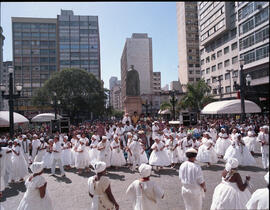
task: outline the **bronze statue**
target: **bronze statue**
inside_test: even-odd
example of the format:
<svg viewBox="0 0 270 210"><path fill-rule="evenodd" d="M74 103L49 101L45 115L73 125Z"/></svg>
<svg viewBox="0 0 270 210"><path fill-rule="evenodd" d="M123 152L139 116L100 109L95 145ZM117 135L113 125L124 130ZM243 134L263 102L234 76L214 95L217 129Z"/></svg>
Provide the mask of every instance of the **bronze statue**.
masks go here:
<svg viewBox="0 0 270 210"><path fill-rule="evenodd" d="M135 70L133 65L130 66L132 67L128 70L126 80L126 95L129 96L140 96L140 84L139 75L137 71Z"/></svg>

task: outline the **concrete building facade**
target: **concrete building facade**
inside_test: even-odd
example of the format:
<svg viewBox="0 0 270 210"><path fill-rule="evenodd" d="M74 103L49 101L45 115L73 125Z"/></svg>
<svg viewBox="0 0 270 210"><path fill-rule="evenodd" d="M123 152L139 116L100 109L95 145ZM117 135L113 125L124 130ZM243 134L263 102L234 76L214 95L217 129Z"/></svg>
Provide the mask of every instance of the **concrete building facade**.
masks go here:
<svg viewBox="0 0 270 210"><path fill-rule="evenodd" d="M99 37L98 16L86 16L74 15L72 10L61 10L61 15L57 15L58 36L59 42L58 48L59 56L59 69L70 68L79 68L84 69L89 72L96 76L96 78L100 80L101 76L100 67L100 42Z"/></svg>
<svg viewBox="0 0 270 210"><path fill-rule="evenodd" d="M171 81L170 86L170 90L172 90L181 91L182 93L180 83L179 81Z"/></svg>
<svg viewBox="0 0 270 210"><path fill-rule="evenodd" d="M200 45L201 73L202 77L212 89L212 93L217 97L223 97L223 98L235 96L236 93L232 94L233 86L232 77L238 77L239 61L238 63L239 57L238 37L237 30L237 19L236 21L237 10L235 6L235 2L198 2L198 9L199 31Z"/></svg>
<svg viewBox="0 0 270 210"><path fill-rule="evenodd" d="M121 88L121 83L117 83L112 87L111 94L111 103L113 108L117 110L121 110L122 106Z"/></svg>
<svg viewBox="0 0 270 210"><path fill-rule="evenodd" d="M134 69L138 71L139 75L140 83L140 94L152 94L153 90L153 85L152 81L153 75L152 49L152 38L148 37L147 33L133 33L131 38L127 38L125 44L122 54L121 59L121 83L122 99L122 103L126 97L126 78L127 72L131 65L134 65Z"/></svg>
<svg viewBox="0 0 270 210"><path fill-rule="evenodd" d="M153 72L153 93L157 93L161 92L161 72Z"/></svg>
<svg viewBox="0 0 270 210"><path fill-rule="evenodd" d="M198 81L201 77L200 66L199 43L198 21L197 2L177 2L176 5L177 16L178 50L179 63L178 68L178 79L184 91L186 91L186 85L191 82L192 83Z"/></svg>

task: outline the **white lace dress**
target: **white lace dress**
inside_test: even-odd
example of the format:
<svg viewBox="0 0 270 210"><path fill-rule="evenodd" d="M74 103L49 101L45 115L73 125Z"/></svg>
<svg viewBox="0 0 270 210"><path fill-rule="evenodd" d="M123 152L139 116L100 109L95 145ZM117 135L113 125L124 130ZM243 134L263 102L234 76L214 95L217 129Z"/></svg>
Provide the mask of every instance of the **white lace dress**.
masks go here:
<svg viewBox="0 0 270 210"><path fill-rule="evenodd" d="M215 145L215 150L217 154L218 155L222 155L223 157L228 147L231 145L231 142L228 137L226 140L227 134L224 134L220 133Z"/></svg>
<svg viewBox="0 0 270 210"><path fill-rule="evenodd" d="M213 146L210 146L212 144L212 145L215 144L211 141L213 140L206 140L208 139L204 140L202 145L199 147L198 152L196 159L197 160L201 162L207 163L208 162L213 164L218 162L218 158ZM211 148L208 150L209 147Z"/></svg>
<svg viewBox="0 0 270 210"><path fill-rule="evenodd" d="M152 151L151 154L149 158L149 163L150 165L159 166L169 166L171 163L169 158L165 150L159 150L164 147L164 143L162 142L157 143L155 142L151 147L152 149L157 148L157 151L155 150Z"/></svg>
<svg viewBox="0 0 270 210"><path fill-rule="evenodd" d="M39 188L43 186L46 182L45 178L42 176L38 175L38 176L33 177L31 181L29 181L29 177L26 181L25 184L27 190L26 191L17 209L18 210L52 210L53 208L51 200L46 189L45 195L42 199L40 196Z"/></svg>
<svg viewBox="0 0 270 210"><path fill-rule="evenodd" d="M18 146L13 146L12 149L18 153L20 154L18 155L17 155L13 152L11 159L12 165L12 172L13 172L11 176L14 181L18 180L25 177L27 174L28 176L28 166L20 150L20 147Z"/></svg>
<svg viewBox="0 0 270 210"><path fill-rule="evenodd" d="M225 180L222 176L222 182L218 185L216 187L213 195L212 202L210 210L228 210L232 209L235 210L246 209L246 204L250 198L251 194L247 188L243 191L242 191L238 188L237 183L233 182L225 181Z"/></svg>
<svg viewBox="0 0 270 210"><path fill-rule="evenodd" d="M126 162L123 151L120 147L120 142L113 141L111 144L112 151L111 158L111 166L123 166L127 163ZM113 147L117 147L118 148L113 148Z"/></svg>

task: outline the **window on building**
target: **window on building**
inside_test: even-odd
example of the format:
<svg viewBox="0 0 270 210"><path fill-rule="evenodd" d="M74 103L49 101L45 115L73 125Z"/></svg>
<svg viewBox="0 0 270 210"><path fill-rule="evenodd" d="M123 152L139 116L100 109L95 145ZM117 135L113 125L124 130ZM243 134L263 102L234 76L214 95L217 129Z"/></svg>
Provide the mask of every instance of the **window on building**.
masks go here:
<svg viewBox="0 0 270 210"><path fill-rule="evenodd" d="M206 74L209 74L210 70L210 68L207 68L206 70Z"/></svg>
<svg viewBox="0 0 270 210"><path fill-rule="evenodd" d="M201 73L200 70L196 70L196 74L200 74Z"/></svg>
<svg viewBox="0 0 270 210"><path fill-rule="evenodd" d="M225 76L225 80L231 79L230 78L230 73L226 73Z"/></svg>
<svg viewBox="0 0 270 210"><path fill-rule="evenodd" d="M213 94L217 94L217 89L213 89Z"/></svg>
<svg viewBox="0 0 270 210"><path fill-rule="evenodd" d="M236 49L237 49L237 42L236 42L231 45L231 49L232 51Z"/></svg>
<svg viewBox="0 0 270 210"><path fill-rule="evenodd" d="M200 67L200 64L195 64L195 67Z"/></svg>
<svg viewBox="0 0 270 210"><path fill-rule="evenodd" d="M226 86L225 89L226 93L230 93L231 91L231 87L230 86Z"/></svg>
<svg viewBox="0 0 270 210"><path fill-rule="evenodd" d="M201 75L204 75L205 74L205 70L202 70L201 73Z"/></svg>
<svg viewBox="0 0 270 210"><path fill-rule="evenodd" d="M209 55L206 59L206 63L209 63L210 62L210 58Z"/></svg>
<svg viewBox="0 0 270 210"><path fill-rule="evenodd" d="M212 66L211 70L212 72L216 71L216 65Z"/></svg>
<svg viewBox="0 0 270 210"><path fill-rule="evenodd" d="M207 79L206 83L209 85L210 85L210 79Z"/></svg>
<svg viewBox="0 0 270 210"><path fill-rule="evenodd" d="M220 63L218 63L218 68L219 70L222 69L222 62Z"/></svg>
<svg viewBox="0 0 270 210"><path fill-rule="evenodd" d="M192 56L189 56L189 60L192 60Z"/></svg>
<svg viewBox="0 0 270 210"><path fill-rule="evenodd" d="M212 83L213 83L217 82L217 78L216 77L212 77Z"/></svg>
<svg viewBox="0 0 270 210"><path fill-rule="evenodd" d="M235 38L237 33L237 29L235 27L232 31L231 29L231 39Z"/></svg>
<svg viewBox="0 0 270 210"><path fill-rule="evenodd" d="M193 64L189 64L188 66L192 68L193 66Z"/></svg>
<svg viewBox="0 0 270 210"><path fill-rule="evenodd" d="M234 64L238 62L238 56L236 56L232 58L232 64Z"/></svg>
<svg viewBox="0 0 270 210"><path fill-rule="evenodd" d="M228 67L230 64L230 60L228 59L229 60L225 60L224 63L224 67Z"/></svg>
<svg viewBox="0 0 270 210"><path fill-rule="evenodd" d="M222 55L222 50L219 50L217 53L217 57L223 56Z"/></svg>
<svg viewBox="0 0 270 210"><path fill-rule="evenodd" d="M194 78L189 78L189 82L193 82L194 80Z"/></svg>
<svg viewBox="0 0 270 210"><path fill-rule="evenodd" d="M201 60L201 65L204 65L204 59Z"/></svg>
<svg viewBox="0 0 270 210"><path fill-rule="evenodd" d="M193 70L189 70L189 74L193 74Z"/></svg>
<svg viewBox="0 0 270 210"><path fill-rule="evenodd" d="M196 81L199 81L200 79L201 78L196 78Z"/></svg>
<svg viewBox="0 0 270 210"><path fill-rule="evenodd" d="M211 60L215 60L216 59L216 55L214 54L211 55Z"/></svg>
<svg viewBox="0 0 270 210"><path fill-rule="evenodd" d="M228 46L224 48L224 55L228 53L229 53L229 46Z"/></svg>

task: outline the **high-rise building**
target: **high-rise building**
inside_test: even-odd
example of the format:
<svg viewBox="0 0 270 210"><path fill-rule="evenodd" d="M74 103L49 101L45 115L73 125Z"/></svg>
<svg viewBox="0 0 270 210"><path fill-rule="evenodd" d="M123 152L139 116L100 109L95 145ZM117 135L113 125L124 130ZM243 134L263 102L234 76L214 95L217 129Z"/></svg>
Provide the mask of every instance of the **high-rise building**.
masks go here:
<svg viewBox="0 0 270 210"><path fill-rule="evenodd" d="M118 79L117 77L113 76L112 76L109 81L109 89L112 90L113 86L117 83Z"/></svg>
<svg viewBox="0 0 270 210"><path fill-rule="evenodd" d="M201 77L200 66L199 43L198 21L197 2L190 2L177 2L176 5L177 10L178 42L178 55L179 59L178 72L178 79L184 91L186 91L186 85L190 82L194 82L198 81Z"/></svg>
<svg viewBox="0 0 270 210"><path fill-rule="evenodd" d="M161 72L153 72L153 93L157 93L161 92Z"/></svg>
<svg viewBox="0 0 270 210"><path fill-rule="evenodd" d="M1 84L6 86L8 89L9 83L9 76L8 67L13 66L13 62L11 61L5 61L4 63L3 61L2 71L1 69L2 73ZM1 106L1 110L9 110L8 101L9 100L2 100ZM16 99L14 104L17 105L16 101Z"/></svg>
<svg viewBox="0 0 270 210"><path fill-rule="evenodd" d="M61 15L57 15L58 32L59 40L59 69L70 68L79 68L84 69L89 72L96 76L96 78L100 80L101 76L100 67L100 42L99 37L98 16L88 16L74 15L72 10L61 10Z"/></svg>
<svg viewBox="0 0 270 210"><path fill-rule="evenodd" d="M152 50L152 38L148 37L147 33L133 33L131 38L127 38L125 44L122 55L121 60L121 84L122 98L122 102L124 102L126 95L126 77L128 69L134 64L134 69L138 71L140 82L140 94L152 94L153 88L152 77L153 79L153 73Z"/></svg>
<svg viewBox="0 0 270 210"><path fill-rule="evenodd" d="M170 86L170 90L182 91L181 90L180 82L178 81L171 81Z"/></svg>
<svg viewBox="0 0 270 210"><path fill-rule="evenodd" d="M2 35L3 31L1 25L0 28L0 83L4 82L3 81L3 73L4 75L3 68L3 47L5 38L3 34ZM3 110L2 107L3 109L3 102L2 95L0 95L0 109ZM1 8L1 4L0 6Z"/></svg>
<svg viewBox="0 0 270 210"><path fill-rule="evenodd" d="M117 110L121 110L122 109L122 105L121 90L121 83L117 83L112 87L111 94L111 103L113 108Z"/></svg>
<svg viewBox="0 0 270 210"><path fill-rule="evenodd" d="M31 104L31 98L36 90L44 85L45 81L57 70L57 43L58 39L57 32L57 20L52 18L35 18L13 17L12 18L13 53L14 75L14 83L20 83L23 87L21 96L18 101L19 110L23 112L26 111L30 113L36 110Z"/></svg>
<svg viewBox="0 0 270 210"><path fill-rule="evenodd" d="M237 2L238 22L239 46L239 51L240 59L244 59L244 64L243 68L244 74L244 78L248 73L251 77L251 88L259 98L263 99L263 101L257 101L261 106L269 109L269 2L265 1L266 2Z"/></svg>
<svg viewBox="0 0 270 210"><path fill-rule="evenodd" d="M221 97L226 98L235 97L236 93L232 94L233 86L232 77L239 75L237 74L239 67L239 52L237 28L237 10L235 6L236 2L198 2L198 13L199 25L200 47L201 71L202 77L212 89L212 93L218 98Z"/></svg>

